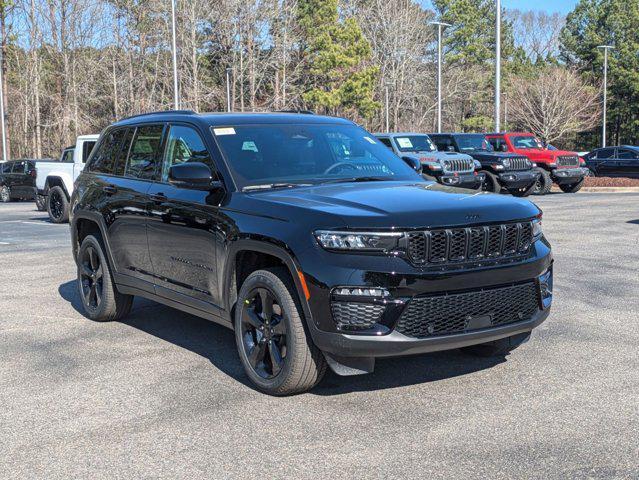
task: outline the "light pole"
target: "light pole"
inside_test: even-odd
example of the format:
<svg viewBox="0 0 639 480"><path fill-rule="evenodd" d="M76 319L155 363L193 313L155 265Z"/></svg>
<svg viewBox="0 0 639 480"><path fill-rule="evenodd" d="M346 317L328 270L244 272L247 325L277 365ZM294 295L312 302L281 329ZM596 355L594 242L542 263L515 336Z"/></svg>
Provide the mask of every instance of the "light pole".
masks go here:
<svg viewBox="0 0 639 480"><path fill-rule="evenodd" d="M608 53L609 49L613 49L615 47L608 45L601 45L596 48L604 49L604 62L603 71L604 75L603 92L603 112L602 135L602 148L606 146L606 125L607 103L607 80L608 58Z"/></svg>
<svg viewBox="0 0 639 480"><path fill-rule="evenodd" d="M230 112L232 111L231 100L231 92L230 75L232 71L232 67L227 67L226 70L226 83L227 105L227 111Z"/></svg>
<svg viewBox="0 0 639 480"><path fill-rule="evenodd" d="M496 24L495 28L496 32L495 41L495 112L495 131L500 133L500 91L501 69L501 0L496 0Z"/></svg>
<svg viewBox="0 0 639 480"><path fill-rule="evenodd" d="M4 53L2 46L2 39L0 39L0 121L1 127L0 127L2 138L2 160L3 162L8 160L7 155L6 139L5 118L4 102L3 79Z"/></svg>
<svg viewBox="0 0 639 480"><path fill-rule="evenodd" d="M438 29L438 45L437 82L437 129L438 133L441 133L442 103L442 90L441 86L442 82L442 29L451 25L447 23L437 21L433 21L428 23L432 25L437 25Z"/></svg>
<svg viewBox="0 0 639 480"><path fill-rule="evenodd" d="M178 87L177 64L176 39L176 27L175 4L175 0L170 0L171 2L172 31L172 49L173 71L174 104L175 111L180 109L180 103Z"/></svg>

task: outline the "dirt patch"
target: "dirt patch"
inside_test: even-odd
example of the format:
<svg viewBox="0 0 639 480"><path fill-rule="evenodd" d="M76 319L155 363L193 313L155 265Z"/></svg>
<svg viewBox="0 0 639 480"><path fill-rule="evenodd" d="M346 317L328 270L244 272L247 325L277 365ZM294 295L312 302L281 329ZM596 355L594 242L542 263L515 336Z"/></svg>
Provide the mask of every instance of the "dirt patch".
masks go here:
<svg viewBox="0 0 639 480"><path fill-rule="evenodd" d="M639 179L624 178L614 177L586 177L584 184L584 187L639 187Z"/></svg>

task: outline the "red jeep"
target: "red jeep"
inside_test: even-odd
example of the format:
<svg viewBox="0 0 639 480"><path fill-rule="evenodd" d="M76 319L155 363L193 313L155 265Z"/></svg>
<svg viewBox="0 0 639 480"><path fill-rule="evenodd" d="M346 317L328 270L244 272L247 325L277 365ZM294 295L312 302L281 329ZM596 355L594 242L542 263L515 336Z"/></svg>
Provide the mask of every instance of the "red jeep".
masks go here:
<svg viewBox="0 0 639 480"><path fill-rule="evenodd" d="M488 134L487 138L496 151L511 152L527 156L531 161L536 163L541 174L533 193L542 195L549 192L553 182L557 183L562 191L568 193L577 192L581 188L588 169L583 167L583 162L576 152L558 150L551 147L547 147L532 133L511 132L509 133L498 133Z"/></svg>

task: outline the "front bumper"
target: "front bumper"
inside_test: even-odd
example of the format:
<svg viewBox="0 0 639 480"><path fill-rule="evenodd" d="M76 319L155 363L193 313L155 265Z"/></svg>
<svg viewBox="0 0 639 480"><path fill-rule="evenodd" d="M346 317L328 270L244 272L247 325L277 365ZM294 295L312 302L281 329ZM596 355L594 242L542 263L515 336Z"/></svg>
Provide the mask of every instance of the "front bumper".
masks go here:
<svg viewBox="0 0 639 480"><path fill-rule="evenodd" d="M481 187L485 179L485 173L474 173L452 174L441 174L437 179L443 185L453 186L461 188L478 189Z"/></svg>
<svg viewBox="0 0 639 480"><path fill-rule="evenodd" d="M508 189L517 189L531 186L538 180L540 173L534 170L525 170L523 171L507 171L499 174L498 178L501 185Z"/></svg>
<svg viewBox="0 0 639 480"><path fill-rule="evenodd" d="M578 168L574 168L556 169L552 171L551 175L554 182L558 184L570 184L575 183L579 181L588 174L588 168L579 167Z"/></svg>
<svg viewBox="0 0 639 480"><path fill-rule="evenodd" d="M397 258L349 255L351 268L345 267L344 256L316 250L307 253L309 258L300 258L309 285L310 295L308 304L311 318L308 324L312 339L318 348L328 354L343 358L369 358L406 355L450 349L486 342L530 331L547 318L552 296L543 301L541 276L552 269L552 256L548 242L543 237L536 241L528 258L509 264L487 265L465 269L438 271L422 271L408 265L404 260ZM420 337L406 336L396 329L399 320L410 301L419 296L430 295L444 296L453 294L477 291L530 281L534 281L537 289L539 302L533 314L519 321L485 327L481 326L459 332ZM335 302L334 289L345 286L384 289L390 293L385 299L371 299L370 303L384 304L386 310L375 327L360 331L338 328L332 306ZM358 312L353 311L353 318L357 320ZM320 283L316 279L321 276L324 281Z"/></svg>

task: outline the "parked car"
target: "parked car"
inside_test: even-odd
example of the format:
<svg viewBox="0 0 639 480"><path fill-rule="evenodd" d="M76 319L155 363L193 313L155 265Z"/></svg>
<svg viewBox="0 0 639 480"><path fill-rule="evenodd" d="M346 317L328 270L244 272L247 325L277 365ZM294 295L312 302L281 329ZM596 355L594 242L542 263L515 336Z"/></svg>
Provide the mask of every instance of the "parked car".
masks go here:
<svg viewBox="0 0 639 480"><path fill-rule="evenodd" d="M4 162L0 166L0 202L8 202L15 199L32 200L36 198L35 178L36 174L35 166L37 161L33 159L21 159ZM41 205L38 205L38 209L41 210Z"/></svg>
<svg viewBox="0 0 639 480"><path fill-rule="evenodd" d="M283 395L306 391L320 381L328 365L341 376L372 372L376 358L459 348L471 354L503 356L527 340L532 330L547 318L552 298L552 254L541 228L541 211L529 201L494 195L478 195L424 180L415 161L402 161L362 128L347 120L316 115L281 113L243 114L198 114L182 111L134 116L107 127L83 172L79 176L71 200L71 235L81 301L87 316L96 321L116 320L128 314L135 294L211 320L233 329L241 362L252 384L268 394Z"/></svg>
<svg viewBox="0 0 639 480"><path fill-rule="evenodd" d="M64 149L58 161L40 162L36 165L36 173L37 201L46 206L50 220L54 223L63 223L68 221L69 211L69 201L74 188L74 182L82 170L98 139L98 135L85 135L77 137L75 145Z"/></svg>
<svg viewBox="0 0 639 480"><path fill-rule="evenodd" d="M471 156L454 152L439 152L429 137L425 134L413 133L376 133L376 138L401 158L412 157L421 163L424 173L442 184L464 188L477 189L482 188L485 175L476 171L476 162Z"/></svg>
<svg viewBox="0 0 639 480"><path fill-rule="evenodd" d="M534 189L540 174L534 167L533 163L527 157L516 154L495 151L484 134L458 133L438 133L429 135L440 151L453 151L468 154L481 163L481 173L485 173L485 179L483 189L490 192L499 193L503 188L515 196L524 197L530 195Z"/></svg>
<svg viewBox="0 0 639 480"><path fill-rule="evenodd" d="M581 189L588 171L583 165L577 152L560 150L550 146L545 146L533 133L510 132L506 133L492 133L487 135L488 140L496 151L507 152L524 155L537 165L540 175L533 193L542 195L548 193L551 189L553 182L557 184L561 190L567 193L574 193Z"/></svg>
<svg viewBox="0 0 639 480"><path fill-rule="evenodd" d="M596 149L590 152L584 156L585 164L593 176L620 177L639 178L639 147L627 145L616 147L608 147Z"/></svg>

